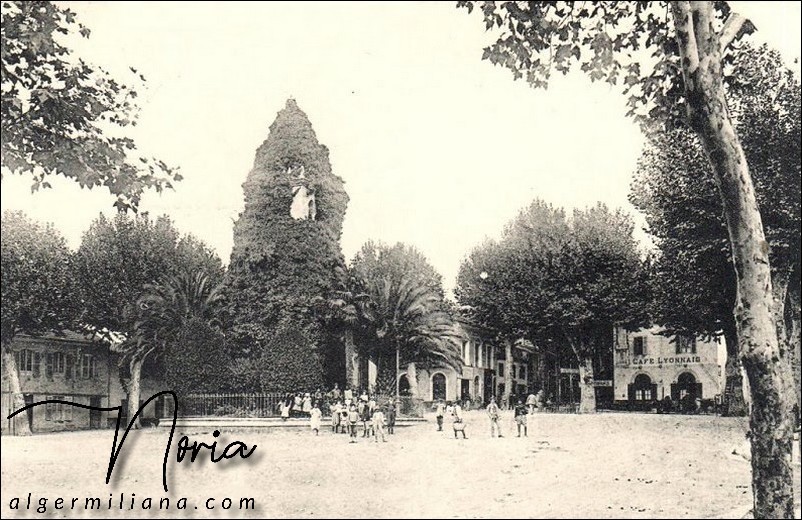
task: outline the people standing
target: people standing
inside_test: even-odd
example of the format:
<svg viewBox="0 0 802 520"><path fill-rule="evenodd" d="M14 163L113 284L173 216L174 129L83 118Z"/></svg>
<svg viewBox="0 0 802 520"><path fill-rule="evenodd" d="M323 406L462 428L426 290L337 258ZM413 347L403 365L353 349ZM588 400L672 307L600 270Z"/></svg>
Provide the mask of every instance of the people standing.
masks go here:
<svg viewBox="0 0 802 520"><path fill-rule="evenodd" d="M500 411L498 406L496 403L494 398L491 398L490 402L487 407L486 411L490 419L490 428L491 438L493 437L494 431L497 432L498 439L503 437L501 429L500 418Z"/></svg>
<svg viewBox="0 0 802 520"><path fill-rule="evenodd" d="M445 411L445 406L441 398L438 402L436 408L436 419L438 428L437 431L443 431L443 422Z"/></svg>
<svg viewBox="0 0 802 520"><path fill-rule="evenodd" d="M348 424L349 406L342 405L340 413L341 417L340 421L341 427L341 433L345 434L348 433Z"/></svg>
<svg viewBox="0 0 802 520"><path fill-rule="evenodd" d="M322 413L318 405L315 403L310 411L310 427L317 437L321 426Z"/></svg>
<svg viewBox="0 0 802 520"><path fill-rule="evenodd" d="M335 402L339 401L341 397L341 392L337 383L335 383L331 393L332 400Z"/></svg>
<svg viewBox="0 0 802 520"><path fill-rule="evenodd" d="M386 418L387 426L387 430L390 435L394 434L394 427L396 419L396 404L392 398L388 401Z"/></svg>
<svg viewBox="0 0 802 520"><path fill-rule="evenodd" d="M337 434L339 430L341 422L341 418L342 406L338 399L331 408L331 419L332 433Z"/></svg>
<svg viewBox="0 0 802 520"><path fill-rule="evenodd" d="M312 407L312 399L310 393L306 392L303 398L302 405L302 411L303 413L308 415L311 413Z"/></svg>
<svg viewBox="0 0 802 520"><path fill-rule="evenodd" d="M385 417L382 408L378 408L373 412L372 419L372 426L373 430L374 440L378 443L379 436L381 436L383 442L387 442L384 433L384 427Z"/></svg>
<svg viewBox="0 0 802 520"><path fill-rule="evenodd" d="M523 427L524 436L528 436L527 433L527 408L519 398L514 410L514 415L515 421L517 425L517 429L518 437L521 437L521 430Z"/></svg>
<svg viewBox="0 0 802 520"><path fill-rule="evenodd" d="M530 393L527 397L526 402L527 409L529 414L533 414L536 407L536 397L534 393Z"/></svg>
<svg viewBox="0 0 802 520"><path fill-rule="evenodd" d="M346 408L350 408L350 406L353 402L353 392L350 387L351 386L346 386L346 388L344 392L344 396L345 404Z"/></svg>
<svg viewBox="0 0 802 520"><path fill-rule="evenodd" d="M462 409L459 404L459 402L455 402L452 411L453 427L455 438L456 440L458 437L458 433L462 432L463 439L467 439L465 431L466 425L462 416Z"/></svg>
<svg viewBox="0 0 802 520"><path fill-rule="evenodd" d="M348 419L348 430L350 439L349 443L356 443L357 431L357 425L360 417L355 404L352 402L349 408L347 419Z"/></svg>
<svg viewBox="0 0 802 520"><path fill-rule="evenodd" d="M360 399L358 407L359 412L363 426L363 437L368 437L371 432L371 416L372 416L369 404L367 400L367 395L364 395L364 401L361 397Z"/></svg>
<svg viewBox="0 0 802 520"><path fill-rule="evenodd" d="M291 414L293 416L298 416L302 415L302 397L301 393L296 393L293 400L293 404Z"/></svg>
<svg viewBox="0 0 802 520"><path fill-rule="evenodd" d="M282 420L286 420L292 416L292 414L294 403L294 399L291 393L287 393L283 404L282 411Z"/></svg>

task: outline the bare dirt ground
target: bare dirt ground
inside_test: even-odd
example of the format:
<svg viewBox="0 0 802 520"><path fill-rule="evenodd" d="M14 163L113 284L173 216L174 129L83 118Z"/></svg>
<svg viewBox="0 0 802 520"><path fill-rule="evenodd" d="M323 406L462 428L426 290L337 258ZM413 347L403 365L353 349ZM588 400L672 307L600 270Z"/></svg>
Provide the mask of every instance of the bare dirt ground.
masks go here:
<svg viewBox="0 0 802 520"><path fill-rule="evenodd" d="M490 438L487 418L480 411L466 414L468 440L455 440L448 421L444 433L436 432L433 418L426 424L398 429L384 444L358 437L358 444L349 444L346 435L334 435L326 428L317 438L306 428L265 431L224 432L218 440L217 457L227 443L236 440L259 446L250 458L225 460L213 465L204 452L195 463L175 461L177 432L167 469L169 494L162 490L162 468L167 432L160 429L145 430L128 437L109 486L104 483L114 431L96 431L2 438L2 517L194 517L198 518L253 517L478 517L721 518L746 515L752 501L749 463L730 452L744 441L745 419L698 416L631 414L564 415L540 414L530 417L529 437L515 438L510 417L504 417L505 439ZM62 496L68 508L72 497L79 497L76 510L54 510L54 500ZM102 510L83 511L85 497L100 497ZM192 432L189 441L214 442L210 432ZM240 510L242 497L254 497L256 509ZM35 513L40 498L48 498L46 514ZM158 500L170 496L170 509L158 511ZM152 496L154 509L142 511L142 499ZM186 496L186 510L176 510L178 498ZM20 510L9 509L14 496L20 498ZM231 510L221 510L222 500L232 498ZM215 510L206 510L206 499L214 498ZM120 492L124 494L124 510L119 509ZM130 510L131 495L136 494L134 510ZM796 483L800 483L798 463L795 467ZM31 510L25 509L30 492Z"/></svg>

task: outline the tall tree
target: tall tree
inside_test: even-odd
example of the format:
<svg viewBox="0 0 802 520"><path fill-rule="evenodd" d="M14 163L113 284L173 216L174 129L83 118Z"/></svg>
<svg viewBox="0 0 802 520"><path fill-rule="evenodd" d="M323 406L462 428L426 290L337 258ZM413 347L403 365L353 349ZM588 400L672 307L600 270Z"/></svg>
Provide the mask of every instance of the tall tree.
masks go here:
<svg viewBox="0 0 802 520"><path fill-rule="evenodd" d="M179 264L176 274L165 276L155 283L145 285L142 294L126 309L134 318L134 331L124 351L127 356L138 356L144 359L154 351L161 354L165 384L180 396L190 393L208 391L217 392L225 385L226 369L226 357L223 334L220 329L219 310L223 301L222 284L214 282L204 268L185 264Z"/></svg>
<svg viewBox="0 0 802 520"><path fill-rule="evenodd" d="M461 338L452 315L444 300L441 278L422 253L413 247L400 243L390 246L375 242L367 242L353 259L350 270L364 290L364 296L359 303L359 318L363 324L360 330L360 354L373 356L378 362L378 385L381 392L394 393L397 382L396 358L402 366L406 364L411 391L417 390L417 367L459 366L459 347Z"/></svg>
<svg viewBox="0 0 802 520"><path fill-rule="evenodd" d="M62 236L50 225L41 225L32 221L20 212L4 212L2 217L0 249L2 253L2 318L0 332L0 342L2 346L2 362L13 398L13 409L21 409L25 404L21 389L17 362L11 347L12 340L19 334L38 335L49 332L60 333L71 325L76 313L70 282L71 278L70 253ZM17 421L17 434L24 435L31 434L28 421Z"/></svg>
<svg viewBox="0 0 802 520"><path fill-rule="evenodd" d="M736 296L736 280L731 257L728 253L727 232L721 202L711 175L700 176L698 172L709 172L710 166L695 135L685 128L652 132L642 155L629 198L645 214L649 228L661 252L656 277L656 317L673 332L712 335L723 333L727 341L727 386L741 389L735 317L732 312ZM783 65L778 53L763 47L756 49L746 45L739 52L733 65L739 75L729 88L732 109L750 166L769 241L773 283L777 287L788 286L786 295L777 301L791 300L800 288L787 281L799 264L800 237L800 207L792 194L800 192L799 127L800 86L798 78ZM780 312L792 323L799 318L791 303ZM789 330L786 336L789 351L793 351Z"/></svg>
<svg viewBox="0 0 802 520"><path fill-rule="evenodd" d="M671 1L666 5L658 2L576 3L569 2L481 3L486 28L499 31L498 41L486 48L483 57L512 70L515 78L524 78L535 87L546 87L551 71L568 72L575 62L594 80L604 80L613 84L622 83L633 115L649 116L646 125L658 122L666 115L675 120L684 110L686 123L697 135L713 172L723 207L736 274L737 290L735 313L741 357L749 379L753 400L751 423L754 514L757 518L793 516L792 470L790 465L793 422L789 351L779 342L775 314L777 306L773 290L768 246L749 168L728 107L726 90L728 51L738 45L739 37L755 30L755 26L723 2ZM475 2L462 0L457 5L472 10ZM648 58L640 50L652 51Z"/></svg>
<svg viewBox="0 0 802 520"><path fill-rule="evenodd" d="M230 308L233 319L232 340L238 347L237 357L260 359L270 350L286 348L293 351L269 353L271 374L276 378L289 381L296 365L306 359L308 367L332 366L341 358L338 342L320 322L315 312L317 301L330 293L335 286L337 268L344 265L339 243L348 198L343 188L343 180L332 173L327 148L319 143L309 120L294 100L290 99L271 125L269 135L257 151L254 166L244 183L245 207L234 227L234 242L227 280L231 302ZM309 339L300 351L296 348L297 338L270 343L266 340L283 329L295 327ZM329 381L341 378L339 373L326 373ZM323 373L309 377L311 381L322 382ZM282 331L281 338L289 338Z"/></svg>
<svg viewBox="0 0 802 520"><path fill-rule="evenodd" d="M645 305L648 300L644 265L640 259L632 233L633 221L619 211L612 212L602 205L575 212L569 221L564 212L540 201L535 201L507 226L500 242L487 244L476 250L462 266L456 293L460 303L469 306L482 325L496 331L511 351L512 341L522 337L538 343L550 340L569 349L580 366L580 412L595 412L595 398L593 360L605 346L605 338L609 338L614 325L636 327L645 321Z"/></svg>
<svg viewBox="0 0 802 520"><path fill-rule="evenodd" d="M179 174L160 160L136 156L136 143L124 131L137 123L136 88L121 83L101 68L86 63L63 44L64 36L78 33L85 38L89 38L90 30L79 23L71 10L49 1L2 1L2 66L0 70L2 87L1 118L3 172L33 175L33 190L50 187L48 177L55 174L75 180L81 187L104 187L117 198L116 207L136 209L144 189L153 188L160 192L182 178ZM144 76L140 75L136 82L144 82Z"/></svg>
<svg viewBox="0 0 802 520"><path fill-rule="evenodd" d="M120 355L120 378L127 395L128 405L128 417L132 418L139 406L139 384L144 364L153 352L154 345L136 340L138 313L132 310L133 304L139 300L148 285L186 270L196 271L216 262L208 257L208 248L195 238L182 239L167 216L151 219L145 214L133 217L119 212L112 220L100 214L85 234L75 257L75 273L83 308L82 323L96 332L113 340ZM192 265L196 261L200 265Z"/></svg>
<svg viewBox="0 0 802 520"><path fill-rule="evenodd" d="M368 320L367 310L370 302L370 297L365 286L365 282L350 269L344 267L336 269L337 281L333 291L328 298L320 298L318 303L323 320L331 327L332 331L340 331L343 343L343 347L345 385L355 388L359 387L358 364L360 355L369 355L366 351L360 352L355 340L356 335L364 336Z"/></svg>

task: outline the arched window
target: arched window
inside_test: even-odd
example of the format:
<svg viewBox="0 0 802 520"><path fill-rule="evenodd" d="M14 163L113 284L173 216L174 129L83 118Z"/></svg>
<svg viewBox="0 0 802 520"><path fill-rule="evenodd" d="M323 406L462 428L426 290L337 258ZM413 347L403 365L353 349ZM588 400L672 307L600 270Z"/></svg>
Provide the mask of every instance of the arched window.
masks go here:
<svg viewBox="0 0 802 520"><path fill-rule="evenodd" d="M432 376L432 396L433 400L446 399L446 380L445 376L441 373L437 373Z"/></svg>
<svg viewBox="0 0 802 520"><path fill-rule="evenodd" d="M652 383L651 378L646 374L638 374L635 378L632 384L629 385L629 390L630 400L641 401L651 401L656 399L656 385Z"/></svg>
<svg viewBox="0 0 802 520"><path fill-rule="evenodd" d="M672 399L676 400L689 399L694 400L702 397L702 385L698 383L694 374L690 372L684 372L678 376L676 383L671 385Z"/></svg>
<svg viewBox="0 0 802 520"><path fill-rule="evenodd" d="M408 378L406 374L403 374L399 379L399 391L400 395L404 396L408 396L411 394L410 389L410 383Z"/></svg>

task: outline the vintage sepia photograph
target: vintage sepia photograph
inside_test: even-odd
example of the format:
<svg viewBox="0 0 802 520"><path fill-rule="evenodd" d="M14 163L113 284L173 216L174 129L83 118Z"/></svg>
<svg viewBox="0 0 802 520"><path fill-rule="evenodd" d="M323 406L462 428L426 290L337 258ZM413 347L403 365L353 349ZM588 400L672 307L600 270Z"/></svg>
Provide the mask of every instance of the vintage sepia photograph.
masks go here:
<svg viewBox="0 0 802 520"><path fill-rule="evenodd" d="M800 519L800 413L802 138L800 107L801 3L786 1L436 1L430 2L2 1L2 182L2 293L0 429L0 517L5 518L773 518Z"/></svg>

